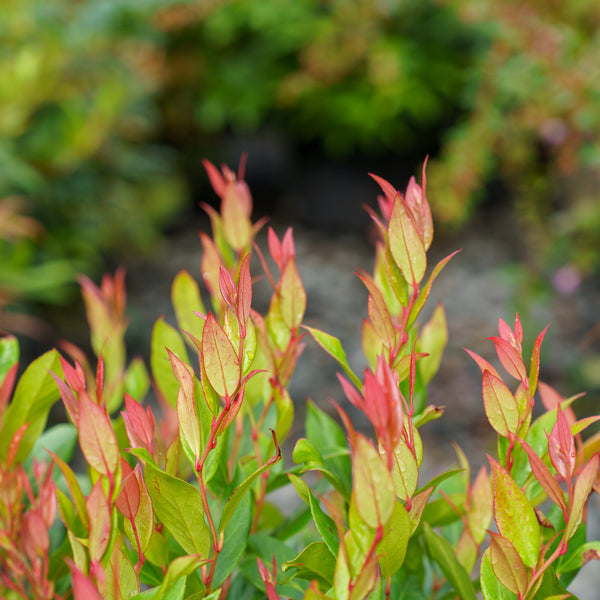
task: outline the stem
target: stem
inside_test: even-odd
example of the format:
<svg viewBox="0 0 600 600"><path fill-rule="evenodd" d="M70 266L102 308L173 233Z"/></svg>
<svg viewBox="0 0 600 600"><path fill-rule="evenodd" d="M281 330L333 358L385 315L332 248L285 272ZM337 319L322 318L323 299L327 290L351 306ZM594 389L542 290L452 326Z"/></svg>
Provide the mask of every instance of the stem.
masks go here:
<svg viewBox="0 0 600 600"><path fill-rule="evenodd" d="M257 462L259 469L262 465L262 459L259 446L258 437L267 414L274 400L273 394L265 405L257 422L252 424L252 438ZM267 471L261 475L260 489L256 499L256 506L250 530L250 533L255 533L258 527L258 523L264 502L269 472Z"/></svg>
<svg viewBox="0 0 600 600"><path fill-rule="evenodd" d="M217 533L213 517L209 507L207 487L203 475L203 469L208 455L216 446L217 441L216 436L222 422L231 408L232 404L227 400L225 409L220 413L216 420L214 418L211 426L211 430L209 438L202 455L197 462L196 467L197 475L202 501L210 532L212 543L212 548L209 571L203 582L205 585L207 594L211 593L212 580L215 572L217 557L221 550Z"/></svg>

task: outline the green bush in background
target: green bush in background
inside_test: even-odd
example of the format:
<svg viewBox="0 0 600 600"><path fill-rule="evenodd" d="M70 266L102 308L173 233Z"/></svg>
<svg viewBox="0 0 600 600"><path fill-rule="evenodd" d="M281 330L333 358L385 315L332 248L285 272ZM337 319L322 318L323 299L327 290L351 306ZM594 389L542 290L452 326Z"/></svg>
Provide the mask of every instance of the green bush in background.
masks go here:
<svg viewBox="0 0 600 600"><path fill-rule="evenodd" d="M193 195L194 175L207 148L215 150L223 133L248 134L267 125L300 142L318 140L326 151L337 156L357 151L391 151L407 156L433 152L430 179L438 221L465 223L490 179L500 178L513 196L538 263L561 264L570 260L582 274L598 267L600 224L597 193L600 131L600 40L596 34L600 19L599 3L589 0L566 3L453 0L336 0L259 1L255 0L85 0L9 0L3 3L0 36L0 197L15 193L28 197L32 215L45 227L41 237L0 246L0 285L12 278L5 274L56 260L62 269L41 272L39 283L59 301L64 282L77 271L96 272L105 267L105 258L152 248L165 222Z"/></svg>
<svg viewBox="0 0 600 600"><path fill-rule="evenodd" d="M557 267L569 263L582 274L588 274L600 266L600 35L600 4L592 0L579 0L563 3L529 0L525 2L495 2L491 0L449 0L443 4L455 7L463 22L488 28L492 41L488 51L480 55L477 93L468 116L449 130L443 150L431 169L430 184L438 190L434 197L443 198L435 207L439 218L450 222L465 221L473 211L475 198L484 196L485 184L492 178L501 178L515 204L516 212L527 233L533 268Z"/></svg>

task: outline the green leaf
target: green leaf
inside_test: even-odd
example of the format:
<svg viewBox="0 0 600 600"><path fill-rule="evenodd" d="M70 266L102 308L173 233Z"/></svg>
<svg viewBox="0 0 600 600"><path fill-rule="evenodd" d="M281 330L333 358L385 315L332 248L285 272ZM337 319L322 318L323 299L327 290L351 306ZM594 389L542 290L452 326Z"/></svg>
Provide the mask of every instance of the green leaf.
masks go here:
<svg viewBox="0 0 600 600"><path fill-rule="evenodd" d="M77 442L77 428L70 423L60 423L48 429L36 440L31 453L24 464L25 469L30 473L33 459L42 460L48 458L48 450L66 462L70 461Z"/></svg>
<svg viewBox="0 0 600 600"><path fill-rule="evenodd" d="M163 598L169 593L177 581L190 575L204 564L209 563L208 559L198 554L176 557L169 565L166 572L163 580L156 593L157 598Z"/></svg>
<svg viewBox="0 0 600 600"><path fill-rule="evenodd" d="M395 503L394 483L385 463L385 459L373 446L367 438L360 434L356 434L354 441L353 456L353 498L358 512L366 524L375 529L379 526L387 524L391 517Z"/></svg>
<svg viewBox="0 0 600 600"><path fill-rule="evenodd" d="M216 320L213 314L209 313L204 325L201 350L203 364L208 380L215 391L222 397L232 397L239 385L241 376L241 365L239 356L226 333Z"/></svg>
<svg viewBox="0 0 600 600"><path fill-rule="evenodd" d="M510 434L516 434L519 426L519 410L517 402L514 396L504 382L489 371L484 371L482 378L482 390L485 412L489 422L496 432L505 437L509 437Z"/></svg>
<svg viewBox="0 0 600 600"><path fill-rule="evenodd" d="M37 439L44 430L50 408L59 397L59 390L50 372L62 376L62 371L57 350L51 350L32 362L27 368L21 377L16 387L13 398L6 411L0 432L0 458L5 460L7 450L11 440L17 430L25 423L30 423L21 441L16 457L17 462L21 461L29 454Z"/></svg>
<svg viewBox="0 0 600 600"><path fill-rule="evenodd" d="M317 329L304 325L303 327L310 332L313 337L318 344L339 363L356 387L360 390L362 389L362 384L359 378L354 373L348 363L346 355L339 339L331 335Z"/></svg>
<svg viewBox="0 0 600 600"><path fill-rule="evenodd" d="M420 332L419 339L419 350L429 355L419 360L417 364L423 379L424 385L427 385L438 371L441 361L442 355L448 339L448 332L445 314L442 304L438 304L430 319L423 327Z"/></svg>
<svg viewBox="0 0 600 600"><path fill-rule="evenodd" d="M337 555L339 544L335 523L332 518L323 511L319 503L314 497L308 485L300 478L292 474L287 474L297 492L302 499L309 507L314 522L322 538L333 556Z"/></svg>
<svg viewBox="0 0 600 600"><path fill-rule="evenodd" d="M347 489L351 489L352 466L345 433L332 417L328 415L313 402L309 400L306 405L305 429L307 439L319 452L325 464L344 484Z"/></svg>
<svg viewBox="0 0 600 600"><path fill-rule="evenodd" d="M204 557L209 557L211 540L209 530L204 518L204 510L200 493L197 489L185 481L171 476L147 462L144 469L147 488L152 500L155 513L185 551L189 554L199 554Z"/></svg>
<svg viewBox="0 0 600 600"><path fill-rule="evenodd" d="M455 551L452 547L449 542L434 532L428 524L424 523L425 540L428 553L432 559L438 564L444 575L450 584L462 600L476 600L476 595L468 574L457 560Z"/></svg>
<svg viewBox="0 0 600 600"><path fill-rule="evenodd" d="M19 360L19 344L16 337L10 335L8 336L0 337L0 386L2 383L7 373Z"/></svg>
<svg viewBox="0 0 600 600"><path fill-rule="evenodd" d="M412 452L403 437L398 444L394 451L392 476L394 489L397 496L405 501L413 495L417 487L419 470L417 457ZM415 440L418 438L415 434Z"/></svg>
<svg viewBox="0 0 600 600"><path fill-rule="evenodd" d="M377 554L383 578L389 578L395 574L400 568L404 562L406 554L408 543L411 533L411 526L409 514L401 502L397 500L390 520L384 529L384 535L377 547Z"/></svg>
<svg viewBox="0 0 600 600"><path fill-rule="evenodd" d="M489 458L492 467L495 521L499 532L504 538L509 540L516 549L525 565L531 569L536 565L539 557L541 542L541 533L539 524L533 508L519 487L505 469L498 462Z"/></svg>
<svg viewBox="0 0 600 600"><path fill-rule="evenodd" d="M335 555L330 550L324 542L314 542L306 547L298 556L291 560L284 562L281 566L283 572L294 570L291 578L296 577L310 581L316 580L325 591L333 585L333 578L336 562Z"/></svg>
<svg viewBox="0 0 600 600"><path fill-rule="evenodd" d="M156 322L153 329L151 343L151 355L150 359L152 375L159 390L172 407L176 407L179 384L173 373L167 350L167 348L183 362L189 364L189 359L183 339L177 330L163 320L163 318L159 318Z"/></svg>
<svg viewBox="0 0 600 600"><path fill-rule="evenodd" d="M315 447L306 438L302 438L297 441L293 451L293 460L296 464L300 464L304 463L303 471L314 470L320 471L324 476L345 498L349 498L349 492L339 477L327 467L321 455Z"/></svg>
<svg viewBox="0 0 600 600"><path fill-rule="evenodd" d="M390 252L408 282L418 284L425 274L427 263L425 247L414 222L411 217L404 202L400 199L394 203L389 222L388 233Z"/></svg>
<svg viewBox="0 0 600 600"><path fill-rule="evenodd" d="M205 314L207 312L202 301L198 284L190 274L185 270L181 270L176 276L173 282L171 290L171 298L179 328L183 332L188 332L194 336L197 340L202 340L203 320L196 313Z"/></svg>
<svg viewBox="0 0 600 600"><path fill-rule="evenodd" d="M252 517L252 508L253 504L251 495L245 495L238 505L230 520L225 528L223 550L219 553L213 579L213 587L221 585L238 565L246 550L248 537L250 529Z"/></svg>
<svg viewBox="0 0 600 600"><path fill-rule="evenodd" d="M244 495L246 494L254 482L260 475L268 470L281 459L281 454L279 449L277 446L277 454L255 471L240 484L229 498L221 516L218 530L219 534L224 531L229 521L232 517Z"/></svg>
<svg viewBox="0 0 600 600"><path fill-rule="evenodd" d="M293 256L286 263L278 284L279 300L279 306L282 318L287 327L292 331L299 327L303 319L306 307L306 293L297 269Z"/></svg>
<svg viewBox="0 0 600 600"><path fill-rule="evenodd" d="M137 357L132 360L125 373L124 379L125 391L126 392L139 402L141 402L148 392L150 388L150 380L144 361L139 357Z"/></svg>
<svg viewBox="0 0 600 600"><path fill-rule="evenodd" d="M185 596L186 577L181 577L175 581L167 593L163 595L158 593L160 588L158 587L153 588L139 594L129 600L183 600Z"/></svg>
<svg viewBox="0 0 600 600"><path fill-rule="evenodd" d="M414 304L408 319L406 329L410 329L420 313L430 294L432 287L434 281L452 257L460 251L459 250L452 253L437 263L430 275L425 286L422 289Z"/></svg>
<svg viewBox="0 0 600 600"><path fill-rule="evenodd" d="M74 506L81 521L87 530L88 527L88 519L84 494L83 494L78 480L75 474L69 465L58 456L49 451L49 453L54 461L61 471L64 477L74 502Z"/></svg>

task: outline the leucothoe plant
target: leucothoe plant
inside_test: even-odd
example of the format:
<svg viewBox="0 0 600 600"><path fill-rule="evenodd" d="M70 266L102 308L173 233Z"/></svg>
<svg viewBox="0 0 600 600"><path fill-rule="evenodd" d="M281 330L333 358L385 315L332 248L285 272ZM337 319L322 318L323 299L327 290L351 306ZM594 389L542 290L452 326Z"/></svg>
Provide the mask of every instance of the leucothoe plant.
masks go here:
<svg viewBox="0 0 600 600"><path fill-rule="evenodd" d="M338 337L303 324L307 298L297 265L292 229L279 236L269 227L266 255L254 240L264 222L252 223L252 199L242 174L204 162L211 184L221 200L220 212L206 205L213 234L201 233L202 259L200 277L210 298L210 311L205 307L198 282L185 270L177 274L170 290L177 326L159 318L152 331L149 371L139 357L127 365L124 340L126 295L123 270L104 278L99 288L85 277L81 280L96 366L73 344L48 352L28 366L16 384L19 349L14 337L0 338L0 596L8 599L199 599L276 598L347 600L396 598L533 599L570 597L566 588L586 561L598 557L600 542L586 540L585 504L598 480L598 435L583 442L581 432L600 417L577 420L571 404L539 379L541 346L545 330L536 337L528 368L522 351L524 332L517 314L513 328L500 319L498 336L491 338L505 376L484 358L468 351L481 370L484 411L498 439L498 454L471 479L469 461L457 445L458 466L426 482L420 472L424 451L420 429L443 415L443 408L427 404L427 387L438 369L447 337L446 316L440 304L424 324L419 321L434 282L453 254L428 269L427 253L433 241L433 225L426 194L425 166L421 186L412 177L404 194L379 177L379 213L369 211L379 233L373 273L357 273L369 293L361 340L367 366L361 375L354 373ZM363 413L372 427L371 437L356 429L342 405L333 403L337 421L311 401L306 404L305 437L296 440L291 459L283 461L281 448L294 424L294 403L287 390L308 334L338 362L340 386L351 405ZM264 315L253 309L253 269L260 271L273 290ZM68 422L45 428L50 407L61 398ZM282 507L273 501L272 493L285 486L298 500ZM545 410L534 420L533 409L537 400ZM80 461L70 461L78 444Z"/></svg>

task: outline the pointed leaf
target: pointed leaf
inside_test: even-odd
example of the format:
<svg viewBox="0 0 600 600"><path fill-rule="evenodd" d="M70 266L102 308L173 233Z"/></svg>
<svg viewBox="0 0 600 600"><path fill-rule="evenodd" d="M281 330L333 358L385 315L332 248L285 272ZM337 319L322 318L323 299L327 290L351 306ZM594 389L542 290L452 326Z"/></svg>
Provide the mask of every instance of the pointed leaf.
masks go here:
<svg viewBox="0 0 600 600"><path fill-rule="evenodd" d="M519 440L521 445L526 452L531 466L532 471L536 479L540 484L551 500L565 512L567 508L564 495L552 472L550 470L529 444L523 440Z"/></svg>
<svg viewBox="0 0 600 600"><path fill-rule="evenodd" d="M102 488L102 480L98 479L86 501L86 507L89 525L88 548L90 559L92 561L100 561L108 545L111 529L111 517L109 504Z"/></svg>
<svg viewBox="0 0 600 600"><path fill-rule="evenodd" d="M79 444L88 464L100 474L108 476L114 474L117 468L119 459L119 449L117 440L109 418L104 409L91 400L86 393L82 392L79 398L80 410L78 427L79 431Z"/></svg>
<svg viewBox="0 0 600 600"><path fill-rule="evenodd" d="M368 307L368 314L374 329L378 336L385 344L389 348L394 348L396 336L394 325L383 295L375 283L369 275L365 273L358 273L358 277L362 280L369 292Z"/></svg>
<svg viewBox="0 0 600 600"><path fill-rule="evenodd" d="M171 533L184 550L189 554L198 554L208 558L210 550L210 533L204 518L204 512L202 500L200 493L196 488L184 481L170 475L147 462L144 471L146 485L152 500L154 510L159 519Z"/></svg>
<svg viewBox="0 0 600 600"><path fill-rule="evenodd" d="M419 284L425 273L427 264L425 247L415 224L404 203L400 200L394 203L389 223L388 234L391 254L398 265L407 281L414 284Z"/></svg>
<svg viewBox="0 0 600 600"><path fill-rule="evenodd" d="M526 567L532 568L536 565L539 557L541 542L541 533L539 524L533 508L519 487L505 469L492 458L488 457L492 468L494 497L495 520L499 533L513 544Z"/></svg>
<svg viewBox="0 0 600 600"><path fill-rule="evenodd" d="M232 517L237 507L258 476L270 469L276 463L281 459L281 452L273 432L273 438L276 448L276 454L262 466L255 471L240 484L229 498L222 512L218 530L219 534L224 531L229 521Z"/></svg>
<svg viewBox="0 0 600 600"><path fill-rule="evenodd" d="M434 532L428 524L424 523L425 540L428 553L431 557L439 566L447 580L462 600L476 600L476 595L468 574L460 564L456 558L454 550L449 542Z"/></svg>
<svg viewBox="0 0 600 600"><path fill-rule="evenodd" d="M446 257L437 263L430 275L425 286L423 287L416 300L411 311L408 319L406 328L408 329L412 327L417 318L430 295L433 283L437 277L452 257L456 255L461 250L457 250Z"/></svg>
<svg viewBox="0 0 600 600"><path fill-rule="evenodd" d="M202 345L202 360L210 384L221 397L231 397L238 388L240 381L240 359L226 333L216 320L213 314L209 313L204 325Z"/></svg>
<svg viewBox="0 0 600 600"><path fill-rule="evenodd" d="M171 298L180 331L189 332L200 340L202 335L203 321L195 313L206 314L206 310L202 301L198 284L187 271L181 270L176 276L173 282L171 290Z"/></svg>
<svg viewBox="0 0 600 600"><path fill-rule="evenodd" d="M316 580L322 584L326 589L333 585L333 577L336 564L335 557L325 543L321 542L313 542L306 547L300 554L293 559L282 563L281 568L284 573L289 571L295 569L294 577L296 577L310 581Z"/></svg>
<svg viewBox="0 0 600 600"><path fill-rule="evenodd" d="M494 336L487 339L493 340L499 360L508 373L515 378L521 381L528 381L526 368L521 355L508 341L496 336Z"/></svg>
<svg viewBox="0 0 600 600"><path fill-rule="evenodd" d="M400 568L403 564L405 559L408 544L411 533L411 526L409 514L400 501L396 500L391 518L388 523L384 528L384 535L377 547L377 554L382 575L386 579L392 577Z"/></svg>
<svg viewBox="0 0 600 600"><path fill-rule="evenodd" d="M532 354L529 375L529 385L531 395L535 393L537 386L539 374L541 345L545 335L549 327L548 324L538 336L534 344L534 348Z"/></svg>
<svg viewBox="0 0 600 600"><path fill-rule="evenodd" d="M295 260L292 256L286 263L278 285L279 303L282 318L287 327L292 331L301 325L306 308L306 293L296 266Z"/></svg>
<svg viewBox="0 0 600 600"><path fill-rule="evenodd" d="M396 502L392 477L385 464L385 460L367 439L362 434L356 434L354 441L353 456L353 498L358 512L365 523L375 529L379 526L386 525L391 517Z"/></svg>
<svg viewBox="0 0 600 600"><path fill-rule="evenodd" d="M519 426L519 412L517 403L514 396L504 382L489 371L484 371L482 378L482 390L485 412L491 426L501 435L505 437L516 434Z"/></svg>
<svg viewBox="0 0 600 600"><path fill-rule="evenodd" d="M200 428L194 395L194 378L193 371L190 366L184 363L168 350L174 374L180 385L177 398L177 413L179 421L180 433L195 457L199 457L201 453L201 437Z"/></svg>
<svg viewBox="0 0 600 600"><path fill-rule="evenodd" d="M152 332L150 365L153 377L156 384L160 392L172 407L176 406L179 384L174 376L167 351L167 348L181 360L189 365L189 360L184 341L178 331L161 318L156 321Z"/></svg>
<svg viewBox="0 0 600 600"><path fill-rule="evenodd" d="M362 389L362 384L360 380L353 372L349 364L344 350L339 339L331 335L317 329L304 325L304 329L308 330L319 345L339 363L355 385L359 390Z"/></svg>
<svg viewBox="0 0 600 600"><path fill-rule="evenodd" d="M569 519L565 531L565 539L568 540L572 538L580 524L583 517L584 508L593 486L598 476L599 460L599 455L595 454L583 468L576 480L574 488L573 499L570 509Z"/></svg>
<svg viewBox="0 0 600 600"><path fill-rule="evenodd" d="M491 543L490 544L490 561L493 572L501 583L512 592L519 595L519 597L523 597L527 588L528 580L528 575L527 570L514 546L505 538L493 532L490 532Z"/></svg>
<svg viewBox="0 0 600 600"><path fill-rule="evenodd" d="M31 450L35 442L44 429L50 408L59 397L59 391L51 372L62 375L58 352L53 349L38 358L31 363L20 378L15 389L12 400L5 412L0 428L0 459L5 459L10 441L18 429L26 423L30 423L21 441L16 458L17 462L25 459Z"/></svg>

